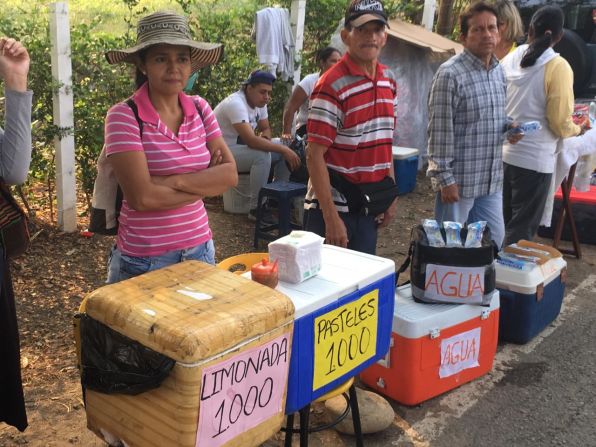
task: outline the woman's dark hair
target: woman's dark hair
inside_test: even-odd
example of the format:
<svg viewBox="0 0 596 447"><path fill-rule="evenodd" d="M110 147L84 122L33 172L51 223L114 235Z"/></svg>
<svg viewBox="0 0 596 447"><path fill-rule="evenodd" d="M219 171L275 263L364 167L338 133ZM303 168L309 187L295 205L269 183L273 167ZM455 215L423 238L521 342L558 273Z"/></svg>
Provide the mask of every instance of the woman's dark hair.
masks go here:
<svg viewBox="0 0 596 447"><path fill-rule="evenodd" d="M541 55L555 42L559 39L563 31L564 15L562 10L557 6L548 5L541 8L533 15L529 27L529 35L531 42L528 48L525 52L520 63L521 68L533 66Z"/></svg>
<svg viewBox="0 0 596 447"><path fill-rule="evenodd" d="M135 89L139 88L148 80L147 75L142 72L138 66L136 66L135 71ZM150 47L137 51L139 52L137 54L140 61L145 62L147 53Z"/></svg>
<svg viewBox="0 0 596 447"><path fill-rule="evenodd" d="M478 1L478 2L470 4L459 17L460 21L460 31L463 36L467 36L469 28L469 20L473 17L484 12L488 12L492 14L498 19L498 14L496 10L493 6L486 3L482 1Z"/></svg>
<svg viewBox="0 0 596 447"><path fill-rule="evenodd" d="M341 54L341 52L337 49L333 47L329 46L318 51L316 55L316 60L317 64L320 64L325 62L331 57L333 53L337 52L337 53Z"/></svg>

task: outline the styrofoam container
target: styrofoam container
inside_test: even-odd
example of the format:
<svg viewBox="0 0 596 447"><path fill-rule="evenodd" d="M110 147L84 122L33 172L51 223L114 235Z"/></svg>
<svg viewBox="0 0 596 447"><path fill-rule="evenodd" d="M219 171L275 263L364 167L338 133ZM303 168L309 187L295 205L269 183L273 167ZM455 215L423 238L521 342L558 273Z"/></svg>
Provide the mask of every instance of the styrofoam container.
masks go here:
<svg viewBox="0 0 596 447"><path fill-rule="evenodd" d="M523 344L532 339L557 317L560 312L565 288L567 262L561 257L551 259L542 265L538 265L529 271L523 271L496 263L496 286L500 290L501 300L501 308L499 336L500 340Z"/></svg>
<svg viewBox="0 0 596 447"><path fill-rule="evenodd" d="M419 150L415 148L409 148L397 146L393 146L392 149L396 182L398 189L398 193L401 195L410 192L415 188L416 182L416 176L418 168L418 162Z"/></svg>
<svg viewBox="0 0 596 447"><path fill-rule="evenodd" d="M293 305L286 296L269 288L226 271L197 261L187 261L97 289L86 297L81 309L91 318L146 347L171 358L176 363L167 378L156 388L134 395L85 390L85 405L88 427L102 437L120 439L124 445L150 447L175 446L183 447L208 446L243 447L260 445L278 431L284 419L285 397L293 323ZM86 353L97 353L94 347L83 340L79 345L83 364Z"/></svg>
<svg viewBox="0 0 596 447"><path fill-rule="evenodd" d="M395 304L392 328L392 344L387 356L368 368L360 374L361 380L376 391L406 405L415 405L452 389L483 375L492 369L498 338L499 293L495 289L489 307L461 304L426 304L414 302L409 284L398 288L395 295Z"/></svg>
<svg viewBox="0 0 596 447"><path fill-rule="evenodd" d="M322 267L318 274L298 284L280 282L276 289L290 298L295 308L294 333L286 402L286 414L296 412L314 400L337 387L385 355L388 351L391 334L391 317L393 313L395 286L395 265L392 260L325 244L322 249ZM355 340L363 327L374 328L375 343L370 343L364 354L356 355L353 361L336 366L335 371L326 375L326 350L337 344L337 355L343 339ZM345 331L340 330L321 338L321 327L342 312L348 317L363 319L361 323ZM364 320L365 314L359 314L354 309L367 312L371 311L370 319ZM371 303L371 297L375 299L371 307L362 307Z"/></svg>
<svg viewBox="0 0 596 447"><path fill-rule="evenodd" d="M223 201L224 211L235 214L248 214L250 207L250 174L246 173L238 173L238 183L236 187L231 187L223 193Z"/></svg>

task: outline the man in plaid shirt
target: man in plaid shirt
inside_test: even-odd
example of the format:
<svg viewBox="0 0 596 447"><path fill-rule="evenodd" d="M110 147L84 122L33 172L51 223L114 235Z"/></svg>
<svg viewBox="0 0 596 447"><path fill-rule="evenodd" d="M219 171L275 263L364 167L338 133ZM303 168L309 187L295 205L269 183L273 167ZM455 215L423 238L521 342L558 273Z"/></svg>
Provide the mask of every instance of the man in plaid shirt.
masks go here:
<svg viewBox="0 0 596 447"><path fill-rule="evenodd" d="M499 38L496 10L481 1L467 8L460 17L461 40L465 49L462 53L453 57L440 66L433 80L429 99L428 154L429 165L427 173L437 194L435 205L435 217L437 221L473 222L483 220L487 221L494 241L500 247L504 237L504 225L502 207L502 192L503 176L502 153L503 135L506 128L506 82L503 70L493 53Z"/></svg>

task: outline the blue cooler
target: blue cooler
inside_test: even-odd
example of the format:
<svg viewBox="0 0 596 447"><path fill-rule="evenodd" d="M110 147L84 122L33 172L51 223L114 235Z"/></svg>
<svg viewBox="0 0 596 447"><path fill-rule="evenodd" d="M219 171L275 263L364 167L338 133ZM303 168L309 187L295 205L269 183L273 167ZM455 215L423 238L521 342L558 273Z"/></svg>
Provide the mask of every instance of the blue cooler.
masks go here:
<svg viewBox="0 0 596 447"><path fill-rule="evenodd" d="M500 294L499 340L521 344L525 344L537 335L559 315L563 299L566 279L566 262L561 256L549 260L542 265L538 265L529 271L523 271L496 263L496 284Z"/></svg>
<svg viewBox="0 0 596 447"><path fill-rule="evenodd" d="M299 284L280 282L276 290L288 296L295 305L294 335L292 344L286 403L286 414L294 413L316 399L337 387L386 355L390 344L395 292L395 266L392 260L366 254L329 245L322 245L322 268L317 275Z"/></svg>
<svg viewBox="0 0 596 447"><path fill-rule="evenodd" d="M418 169L418 157L419 153L418 149L396 146L392 146L395 175L399 196L410 192L415 188L416 182L416 177Z"/></svg>

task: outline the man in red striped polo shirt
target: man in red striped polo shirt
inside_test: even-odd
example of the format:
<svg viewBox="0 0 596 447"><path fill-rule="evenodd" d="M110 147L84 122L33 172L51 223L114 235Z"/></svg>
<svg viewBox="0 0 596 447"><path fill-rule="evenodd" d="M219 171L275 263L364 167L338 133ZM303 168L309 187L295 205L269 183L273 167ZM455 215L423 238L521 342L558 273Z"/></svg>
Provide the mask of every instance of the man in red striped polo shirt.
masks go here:
<svg viewBox="0 0 596 447"><path fill-rule="evenodd" d="M392 145L395 123L396 87L394 77L388 68L378 62L378 57L386 42L387 17L380 0L353 0L348 7L341 36L347 48L347 52L337 64L321 76L312 94L307 125L308 142L307 163L310 175L309 187L305 201L305 229L325 237L327 243L372 254L376 252L377 229L388 225L396 215L397 199L393 199L386 210L376 215L366 215L352 206L345 189L339 186L347 180L350 184L381 183L387 176L394 180ZM341 176L341 182L335 180Z"/></svg>

